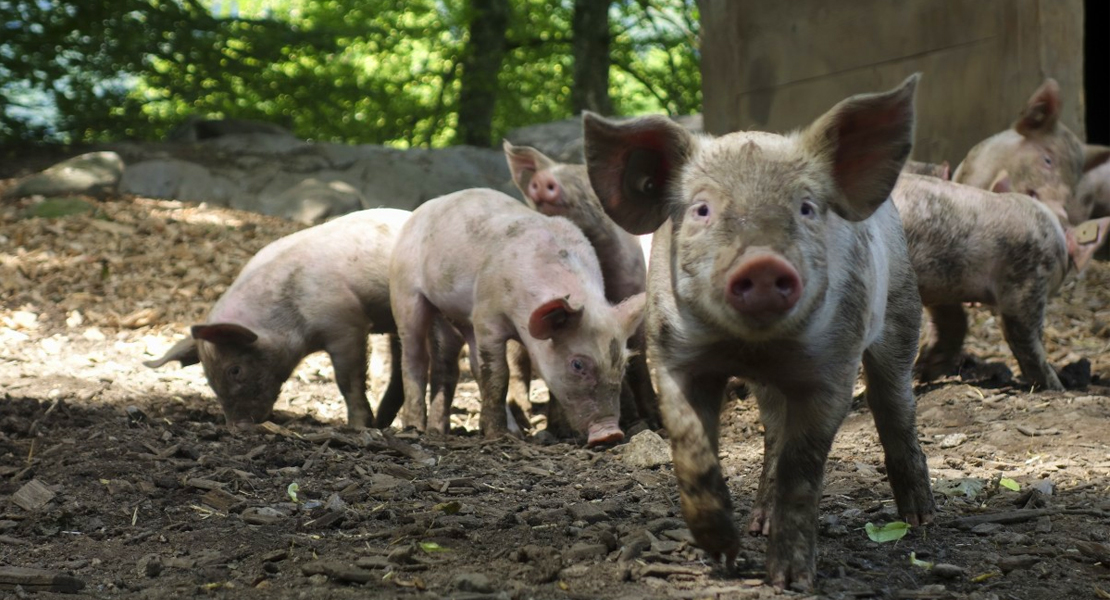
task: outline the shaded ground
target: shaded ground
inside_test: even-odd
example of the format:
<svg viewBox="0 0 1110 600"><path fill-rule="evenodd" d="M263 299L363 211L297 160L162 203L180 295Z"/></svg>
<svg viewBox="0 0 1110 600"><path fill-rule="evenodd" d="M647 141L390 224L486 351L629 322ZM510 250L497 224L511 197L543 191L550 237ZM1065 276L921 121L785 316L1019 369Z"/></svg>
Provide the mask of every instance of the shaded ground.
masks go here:
<svg viewBox="0 0 1110 600"><path fill-rule="evenodd" d="M202 595L236 598L786 598L760 583L765 539L746 538L739 574L716 571L688 541L669 465L651 469L630 467L628 444L603 451L514 439L484 442L476 436L476 386L463 384L454 418L459 434L439 439L402 432L352 432L341 427L344 410L324 355L310 357L287 384L278 407L280 425L247 434L229 435L199 368L148 370L139 363L159 355L205 314L251 253L298 226L258 215L140 199L97 204L95 212L54 219L23 219L27 205L0 205L0 531L0 565L50 569L55 587L83 583L82 596L169 598ZM841 430L828 465L818 560L820 595L835 598L1110 598L1110 388L1110 267L1100 262L1052 302L1047 338L1051 360L1057 367L1087 358L1097 381L1086 390L1033 394L1005 377L1006 368L1017 370L990 312L975 309L970 352L983 362L959 377L918 389L920 432L938 490L939 524L885 545L869 541L863 526L895 520L877 438L865 407L853 412ZM754 403L740 399L724 407L722 456L740 522L745 524L759 471L762 441ZM930 571L910 563L911 552L919 560L953 566ZM27 592L5 589L0 568L0 598ZM1018 492L999 486L1000 477L1020 484ZM973 499L965 491L983 484Z"/></svg>

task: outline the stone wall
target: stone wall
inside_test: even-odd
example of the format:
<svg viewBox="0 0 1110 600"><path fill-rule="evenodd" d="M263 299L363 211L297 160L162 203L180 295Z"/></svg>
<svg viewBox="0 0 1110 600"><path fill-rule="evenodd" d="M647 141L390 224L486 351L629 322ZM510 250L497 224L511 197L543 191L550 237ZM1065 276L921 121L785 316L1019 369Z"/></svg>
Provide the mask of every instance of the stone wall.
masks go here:
<svg viewBox="0 0 1110 600"><path fill-rule="evenodd" d="M803 126L843 98L856 93L889 89L917 70L924 74L917 96L918 124L914 158L934 162L947 160L955 167L973 144L1009 126L1045 77L1056 77L1064 94L1064 123L1080 135L1084 133L1083 82L1083 0L881 0L764 2L756 0L700 0L705 131L716 134L743 129L785 131Z"/></svg>

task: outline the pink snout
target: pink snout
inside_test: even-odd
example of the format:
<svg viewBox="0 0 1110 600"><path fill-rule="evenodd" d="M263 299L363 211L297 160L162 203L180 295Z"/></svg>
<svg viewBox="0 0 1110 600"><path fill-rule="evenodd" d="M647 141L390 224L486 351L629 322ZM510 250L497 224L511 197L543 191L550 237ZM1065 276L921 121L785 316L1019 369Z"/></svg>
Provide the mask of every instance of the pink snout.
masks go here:
<svg viewBox="0 0 1110 600"><path fill-rule="evenodd" d="M588 432L587 446L593 446L601 444L616 443L624 440L624 432L619 428L617 417L605 417L589 425Z"/></svg>
<svg viewBox="0 0 1110 600"><path fill-rule="evenodd" d="M786 312L796 304L801 295L802 283L798 273L790 263L778 256L771 254L762 254L744 261L734 272L727 284L726 295L728 302L739 312L746 315L771 314L780 314Z"/></svg>
<svg viewBox="0 0 1110 600"><path fill-rule="evenodd" d="M562 192L561 187L557 179L550 172L542 171L534 175L529 184L529 196L537 205L541 206L544 204L559 204L562 200Z"/></svg>

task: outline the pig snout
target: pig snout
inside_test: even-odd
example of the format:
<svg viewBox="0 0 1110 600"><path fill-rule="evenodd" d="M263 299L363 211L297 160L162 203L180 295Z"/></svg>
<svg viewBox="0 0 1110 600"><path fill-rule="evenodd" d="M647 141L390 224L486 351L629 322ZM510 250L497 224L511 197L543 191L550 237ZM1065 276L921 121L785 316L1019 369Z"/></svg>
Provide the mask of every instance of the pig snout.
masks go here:
<svg viewBox="0 0 1110 600"><path fill-rule="evenodd" d="M746 315L779 314L786 312L796 304L801 295L802 282L795 268L787 261L777 256L769 254L760 254L742 261L728 280L726 294L728 302L740 313Z"/></svg>
<svg viewBox="0 0 1110 600"><path fill-rule="evenodd" d="M590 424L588 428L588 433L587 446L595 446L601 444L616 443L624 440L624 434L618 424L618 418L614 416L602 418Z"/></svg>
<svg viewBox="0 0 1110 600"><path fill-rule="evenodd" d="M535 174L532 178L529 184L529 197L539 206L546 205L557 205L562 203L562 189L557 179L549 172L544 171Z"/></svg>

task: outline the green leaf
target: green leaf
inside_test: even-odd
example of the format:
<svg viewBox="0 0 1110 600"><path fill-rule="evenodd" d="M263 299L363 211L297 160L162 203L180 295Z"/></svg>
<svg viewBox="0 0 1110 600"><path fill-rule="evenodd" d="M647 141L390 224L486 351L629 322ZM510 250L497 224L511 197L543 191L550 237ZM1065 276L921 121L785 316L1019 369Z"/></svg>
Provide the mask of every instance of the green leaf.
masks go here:
<svg viewBox="0 0 1110 600"><path fill-rule="evenodd" d="M928 570L933 568L934 564L930 562L917 559L915 553L911 551L910 556L910 561L911 565L923 568L923 569Z"/></svg>
<svg viewBox="0 0 1110 600"><path fill-rule="evenodd" d="M299 503L300 501L298 500L297 493L299 490L299 483L294 482L287 485L287 494L294 503Z"/></svg>
<svg viewBox="0 0 1110 600"><path fill-rule="evenodd" d="M964 478L954 480L938 479L934 486L934 492L950 497L965 497L971 499L975 499L984 488L986 484L986 480L981 478Z"/></svg>
<svg viewBox="0 0 1110 600"><path fill-rule="evenodd" d="M865 526L868 537L873 541L883 543L899 540L908 533L910 526L906 522L895 521L879 527L869 522Z"/></svg>
<svg viewBox="0 0 1110 600"><path fill-rule="evenodd" d="M1014 480L1010 478L1001 478L999 481L999 485L1003 487L1012 491L1020 491L1020 484Z"/></svg>
<svg viewBox="0 0 1110 600"><path fill-rule="evenodd" d="M419 545L422 550L427 553L446 552L452 551L451 549L443 547L438 544L434 542L421 542Z"/></svg>
<svg viewBox="0 0 1110 600"><path fill-rule="evenodd" d="M86 213L93 210L93 206L89 203L81 199L72 197L58 197L54 198L48 198L28 208L25 214L26 218L56 218Z"/></svg>
<svg viewBox="0 0 1110 600"><path fill-rule="evenodd" d="M458 501L452 501L438 504L433 507L434 510L441 511L448 515L453 515L459 512L461 505Z"/></svg>

